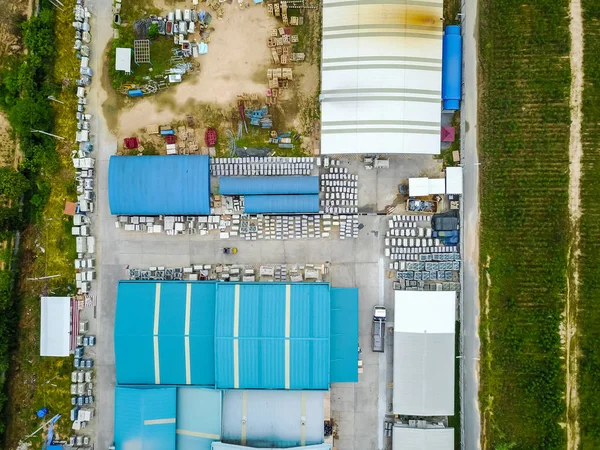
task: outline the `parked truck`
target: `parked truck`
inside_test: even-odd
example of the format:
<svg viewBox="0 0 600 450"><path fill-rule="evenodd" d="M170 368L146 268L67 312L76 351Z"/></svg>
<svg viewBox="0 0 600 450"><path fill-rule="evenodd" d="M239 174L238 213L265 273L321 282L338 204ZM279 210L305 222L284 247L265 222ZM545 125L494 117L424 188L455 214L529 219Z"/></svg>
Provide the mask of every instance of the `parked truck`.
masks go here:
<svg viewBox="0 0 600 450"><path fill-rule="evenodd" d="M372 348L373 352L384 352L385 344L385 336L386 322L387 312L385 306L374 306L373 311L372 334Z"/></svg>

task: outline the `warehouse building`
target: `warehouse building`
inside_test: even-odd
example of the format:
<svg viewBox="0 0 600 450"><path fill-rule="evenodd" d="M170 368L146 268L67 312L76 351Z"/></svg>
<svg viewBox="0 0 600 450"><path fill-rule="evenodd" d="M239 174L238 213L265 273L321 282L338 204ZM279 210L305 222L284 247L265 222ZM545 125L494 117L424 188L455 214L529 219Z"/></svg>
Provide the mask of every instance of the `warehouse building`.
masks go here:
<svg viewBox="0 0 600 450"><path fill-rule="evenodd" d="M119 450L197 450L277 447L304 450L330 450L332 445L324 444L324 396L331 382L358 382L358 289L331 288L328 283L257 283L121 281L118 286L115 325L115 358L118 387L115 392L115 444Z"/></svg>
<svg viewBox="0 0 600 450"><path fill-rule="evenodd" d="M454 416L454 397L456 302L456 293L448 291L395 291L393 399L393 414L405 416Z"/></svg>
<svg viewBox="0 0 600 450"><path fill-rule="evenodd" d="M323 0L321 120L321 154L403 153L440 154L442 65L442 31L443 1L411 2L386 1L366 2L339 0Z"/></svg>
<svg viewBox="0 0 600 450"><path fill-rule="evenodd" d="M331 288L328 283L245 283L120 281L118 287L114 335L117 383L121 385L188 385L233 389L328 390L330 382L356 382L358 378L358 289Z"/></svg>
<svg viewBox="0 0 600 450"><path fill-rule="evenodd" d="M273 176L271 177L219 177L219 191L221 195L244 196L244 212L251 214L306 214L319 212L319 176Z"/></svg>
<svg viewBox="0 0 600 450"><path fill-rule="evenodd" d="M454 429L448 428L434 428L428 429L394 426L393 431L393 450L454 450Z"/></svg>
<svg viewBox="0 0 600 450"><path fill-rule="evenodd" d="M114 215L210 215L210 183L209 156L171 155L169 156L142 156L136 157L110 156L108 179L110 212Z"/></svg>

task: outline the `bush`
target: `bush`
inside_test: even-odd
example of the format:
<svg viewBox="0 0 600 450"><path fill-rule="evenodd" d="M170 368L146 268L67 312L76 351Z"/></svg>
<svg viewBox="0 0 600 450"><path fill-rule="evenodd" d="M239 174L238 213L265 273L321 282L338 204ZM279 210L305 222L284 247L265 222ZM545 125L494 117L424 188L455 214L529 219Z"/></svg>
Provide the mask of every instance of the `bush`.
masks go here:
<svg viewBox="0 0 600 450"><path fill-rule="evenodd" d="M149 29L148 36L149 39L152 40L157 39L159 35L159 31L158 26L157 24L152 24Z"/></svg>

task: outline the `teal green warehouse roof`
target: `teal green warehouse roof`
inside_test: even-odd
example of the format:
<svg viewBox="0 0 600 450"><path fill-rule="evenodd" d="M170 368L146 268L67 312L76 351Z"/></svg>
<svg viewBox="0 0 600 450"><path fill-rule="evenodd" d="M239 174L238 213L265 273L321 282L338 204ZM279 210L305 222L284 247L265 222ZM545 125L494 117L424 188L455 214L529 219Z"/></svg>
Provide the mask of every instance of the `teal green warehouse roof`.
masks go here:
<svg viewBox="0 0 600 450"><path fill-rule="evenodd" d="M214 386L214 330L215 282L150 282L120 281L118 287L114 335L117 383L122 384L135 384L196 385Z"/></svg>
<svg viewBox="0 0 600 450"><path fill-rule="evenodd" d="M239 389L328 390L330 382L355 381L357 376L358 295L355 289L330 289L329 283L234 283L191 281L121 281L118 286L114 335L117 384L122 385L187 385Z"/></svg>
<svg viewBox="0 0 600 450"><path fill-rule="evenodd" d="M215 349L216 384L217 388L266 389L328 389L330 356L329 342L330 326L330 301L329 284L325 283L256 283L234 284L218 285L215 314Z"/></svg>
<svg viewBox="0 0 600 450"><path fill-rule="evenodd" d="M179 387L177 391L177 424L176 438L177 450L210 450L213 442L221 440L222 400L222 392L218 390L206 389L200 389L192 387Z"/></svg>
<svg viewBox="0 0 600 450"><path fill-rule="evenodd" d="M115 390L115 423L114 436L116 448L120 449L153 450L176 450L176 388L165 388L141 389L118 387Z"/></svg>
<svg viewBox="0 0 600 450"><path fill-rule="evenodd" d="M210 450L213 442L221 440L222 394L219 390L190 387L128 387L118 386L115 391L115 447L120 450Z"/></svg>
<svg viewBox="0 0 600 450"><path fill-rule="evenodd" d="M354 288L331 288L331 383L346 382L358 382L358 289Z"/></svg>

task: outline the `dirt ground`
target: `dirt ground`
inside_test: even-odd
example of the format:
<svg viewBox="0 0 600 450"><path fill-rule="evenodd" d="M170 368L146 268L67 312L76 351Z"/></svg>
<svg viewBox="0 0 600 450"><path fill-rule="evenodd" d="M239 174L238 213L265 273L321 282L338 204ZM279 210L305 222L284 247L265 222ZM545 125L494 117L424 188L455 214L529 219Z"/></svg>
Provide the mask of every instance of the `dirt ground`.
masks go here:
<svg viewBox="0 0 600 450"><path fill-rule="evenodd" d="M577 339L577 325L576 320L579 295L580 226L581 212L581 206L580 190L582 166L581 161L583 156L581 131L582 115L582 100L584 85L583 62L583 22L581 0L571 0L569 9L571 18L570 24L571 44L570 59L571 75L571 89L570 96L571 118L569 151L570 167L569 200L569 209L573 231L569 257L570 261L570 275L567 279L567 295L564 314L564 329L561 335L565 346L566 356L566 410L567 450L577 450L580 446L578 381L579 361L579 347Z"/></svg>
<svg viewBox="0 0 600 450"><path fill-rule="evenodd" d="M10 126L4 113L0 113L0 165L5 166L10 165L14 167L18 167L19 157L19 153L16 148L16 143L12 135Z"/></svg>
<svg viewBox="0 0 600 450"><path fill-rule="evenodd" d="M268 86L267 69L273 66L267 41L272 29L280 27L282 23L277 19L269 16L265 6L252 4L248 9L239 10L235 1L233 5L226 5L223 20L213 20L212 26L216 29L211 35L208 54L199 57L200 72L186 76L182 83L156 95L141 99L130 99L114 92L110 93L106 103L112 103L115 111L109 119L109 126L122 143L122 137L137 135L144 141L151 138L144 136L143 129L150 124L167 124L175 122L184 122L187 114L193 115L196 119L198 142L202 145L204 128L208 126L217 127L220 132L230 128L234 133L237 125L236 112L236 99L239 94L258 94L259 102L264 105ZM320 75L318 64L304 63L289 65L293 69L294 79L290 88L271 111L274 116L275 128L281 130L288 129L306 130L310 121L306 110L314 111L314 101L318 95ZM320 26L320 22L316 19L314 23ZM218 118L222 123L214 123Z"/></svg>
<svg viewBox="0 0 600 450"><path fill-rule="evenodd" d="M264 95L266 88L266 72L270 62L270 54L266 42L272 28L276 28L278 24L275 18L267 16L266 9L259 5L252 5L248 10L241 10L227 5L224 18L213 22L215 30L212 34L208 53L197 58L201 66L200 73L186 77L182 83L157 96L135 101L135 106L125 111L120 115L118 127L119 135L129 135L140 128L140 118L144 118L144 123L168 123L181 117L182 113L191 108L194 103L212 103L225 106L235 101L238 94L246 92L250 94L255 93Z"/></svg>

